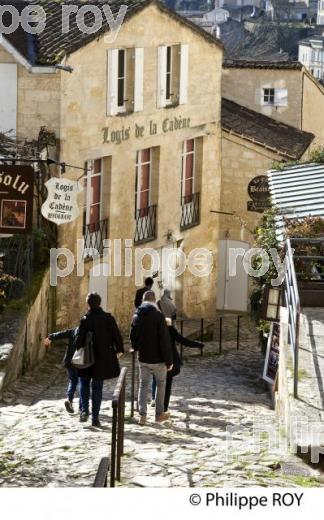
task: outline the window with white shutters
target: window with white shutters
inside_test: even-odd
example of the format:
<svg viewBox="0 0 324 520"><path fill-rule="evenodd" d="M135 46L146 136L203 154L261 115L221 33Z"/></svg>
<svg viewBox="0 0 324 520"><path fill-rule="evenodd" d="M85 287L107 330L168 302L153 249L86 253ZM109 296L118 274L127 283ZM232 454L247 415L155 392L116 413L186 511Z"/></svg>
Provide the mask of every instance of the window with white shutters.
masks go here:
<svg viewBox="0 0 324 520"><path fill-rule="evenodd" d="M160 46L158 49L158 106L161 108L171 105L176 105L188 103L188 82L189 60L189 48L187 44Z"/></svg>
<svg viewBox="0 0 324 520"><path fill-rule="evenodd" d="M143 97L144 91L143 87L144 75L144 48L130 48L128 49L109 49L108 54L108 70L107 93L107 115L116 115L122 113L128 113L143 111Z"/></svg>
<svg viewBox="0 0 324 520"><path fill-rule="evenodd" d="M84 195L85 193L84 218L84 228L88 227L91 233L98 231L102 215L102 181L103 177L102 173L103 167L103 163L102 158L86 162L85 188Z"/></svg>
<svg viewBox="0 0 324 520"><path fill-rule="evenodd" d="M152 165L152 150L149 148L137 152L136 169L136 199L135 203L136 209L136 213L141 217L147 216L151 202L151 187Z"/></svg>

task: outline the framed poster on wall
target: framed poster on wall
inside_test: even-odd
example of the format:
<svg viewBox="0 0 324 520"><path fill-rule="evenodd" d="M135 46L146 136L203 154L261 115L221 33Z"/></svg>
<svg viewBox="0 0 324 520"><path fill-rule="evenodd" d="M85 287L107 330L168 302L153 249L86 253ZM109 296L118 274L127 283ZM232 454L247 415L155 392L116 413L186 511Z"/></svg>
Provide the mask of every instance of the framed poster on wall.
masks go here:
<svg viewBox="0 0 324 520"><path fill-rule="evenodd" d="M280 334L280 323L274 322L276 323L272 323L268 341L267 349L264 368L263 377L264 380L271 384L274 384L276 379L279 363L279 356Z"/></svg>
<svg viewBox="0 0 324 520"><path fill-rule="evenodd" d="M33 211L34 181L34 172L33 168L29 166L13 165L0 165L0 234L7 234L11 235L20 234L27 234L32 231Z"/></svg>

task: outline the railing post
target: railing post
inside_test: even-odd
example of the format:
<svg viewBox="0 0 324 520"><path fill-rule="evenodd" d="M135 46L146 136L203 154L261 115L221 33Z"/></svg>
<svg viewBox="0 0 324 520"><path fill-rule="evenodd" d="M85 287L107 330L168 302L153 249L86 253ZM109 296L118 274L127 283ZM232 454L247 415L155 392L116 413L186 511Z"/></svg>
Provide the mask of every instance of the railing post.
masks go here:
<svg viewBox="0 0 324 520"><path fill-rule="evenodd" d="M297 311L296 324L296 336L295 347L295 351L294 378L294 398L298 399L298 381L299 373L298 375L299 369L299 335L300 315L300 310L298 307Z"/></svg>
<svg viewBox="0 0 324 520"><path fill-rule="evenodd" d="M224 318L220 317L220 321L219 324L220 322L219 337L219 352L221 355L222 351L222 339L223 329L222 331L223 327L223 319Z"/></svg>
<svg viewBox="0 0 324 520"><path fill-rule="evenodd" d="M131 415L132 419L134 417L135 401L135 357L136 355L135 350L132 354L132 367L131 386Z"/></svg>
<svg viewBox="0 0 324 520"><path fill-rule="evenodd" d="M180 330L182 337L184 333L184 321L185 320L181 319L180 326ZM181 345L180 350L180 356L182 362L183 359L183 345Z"/></svg>
<svg viewBox="0 0 324 520"><path fill-rule="evenodd" d="M241 316L238 316L237 323L237 351L239 351L240 347L240 328Z"/></svg>
<svg viewBox="0 0 324 520"><path fill-rule="evenodd" d="M111 454L110 477L110 487L115 487L116 467L116 455L117 433L118 411L116 404L117 403L113 403L113 415L112 426L111 449Z"/></svg>
<svg viewBox="0 0 324 520"><path fill-rule="evenodd" d="M201 328L200 335L201 343L203 343L204 337L204 320L202 317L201 322ZM201 356L203 356L203 348L199 349L201 350Z"/></svg>
<svg viewBox="0 0 324 520"><path fill-rule="evenodd" d="M123 416L122 409L123 389L122 389L119 397L118 404L118 424L117 431L118 429L117 438L117 455L116 474L116 478L120 483L121 477L121 460L123 449Z"/></svg>

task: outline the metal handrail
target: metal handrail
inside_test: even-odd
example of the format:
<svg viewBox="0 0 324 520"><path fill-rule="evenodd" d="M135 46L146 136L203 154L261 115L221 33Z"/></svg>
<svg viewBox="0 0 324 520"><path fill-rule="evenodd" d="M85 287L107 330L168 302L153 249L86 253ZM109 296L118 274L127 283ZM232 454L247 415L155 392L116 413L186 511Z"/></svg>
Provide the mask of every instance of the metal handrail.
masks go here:
<svg viewBox="0 0 324 520"><path fill-rule="evenodd" d="M294 397L298 398L298 378L299 356L299 339L300 317L301 312L300 299L296 273L294 263L293 250L291 245L292 241L287 238L286 247L286 261L285 284L285 289L284 293L285 297L285 302L288 312L288 324L289 340L292 348L294 367Z"/></svg>
<svg viewBox="0 0 324 520"><path fill-rule="evenodd" d="M112 401L113 414L112 427L111 452L110 486L111 487L115 487L115 481L121 481L121 458L124 454L124 436L125 414L126 383L126 378L128 370L125 366L121 371L113 396Z"/></svg>

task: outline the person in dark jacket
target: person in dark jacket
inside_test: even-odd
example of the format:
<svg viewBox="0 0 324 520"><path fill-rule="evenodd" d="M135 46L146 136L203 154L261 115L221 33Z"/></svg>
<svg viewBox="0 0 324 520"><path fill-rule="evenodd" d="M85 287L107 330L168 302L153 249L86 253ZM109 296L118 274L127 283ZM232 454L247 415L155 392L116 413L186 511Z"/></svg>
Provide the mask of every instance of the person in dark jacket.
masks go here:
<svg viewBox="0 0 324 520"><path fill-rule="evenodd" d="M191 340L188 338L186 338L180 334L173 324L172 319L166 317L166 322L170 336L172 348L173 356L173 369L167 373L166 386L164 404L164 412L168 413L171 394L173 378L180 374L181 368L182 363L180 357L176 344L177 343L187 347L194 348L201 348L205 345L200 342ZM156 395L156 382L153 378L152 395L155 402Z"/></svg>
<svg viewBox="0 0 324 520"><path fill-rule="evenodd" d="M68 340L68 345L66 349L63 361L63 366L67 369L68 375L68 379L67 398L65 402L65 407L68 413L72 414L74 413L73 402L75 394L78 384L79 380L78 371L71 363L73 357L76 349L74 344L78 331L78 327L69 329L54 333L50 334L44 341L44 346L49 347L53 341L58 341L66 339Z"/></svg>
<svg viewBox="0 0 324 520"><path fill-rule="evenodd" d="M136 309L140 307L141 306L143 302L143 298L144 294L152 289L154 282L154 280L150 277L145 280L145 286L142 288L138 290L137 290L135 299L134 304Z"/></svg>
<svg viewBox="0 0 324 520"><path fill-rule="evenodd" d="M101 296L96 293L92 293L87 296L88 312L81 320L75 343L76 350L84 346L87 333L91 331L93 335L94 365L87 369L79 370L81 386L80 394L81 400L81 407L80 422L87 422L89 414L90 384L92 380L92 425L97 427L101 426L99 419L100 408L101 406L104 380L112 379L119 376L120 370L118 359L124 352L123 340L114 317L111 314L105 313L101 307Z"/></svg>
<svg viewBox="0 0 324 520"><path fill-rule="evenodd" d="M169 418L164 413L164 402L166 379L167 371L173 369L173 361L172 348L170 338L164 317L157 307L155 295L153 291L149 291L145 293L143 302L136 312L132 324L130 338L133 350L138 351L140 378L138 402L140 415L139 424L145 425L147 413L147 396L151 375L154 375L157 384L156 403L156 422L163 422Z"/></svg>

